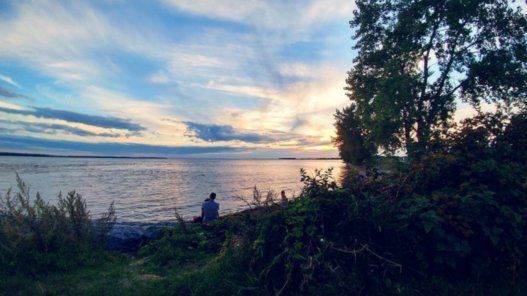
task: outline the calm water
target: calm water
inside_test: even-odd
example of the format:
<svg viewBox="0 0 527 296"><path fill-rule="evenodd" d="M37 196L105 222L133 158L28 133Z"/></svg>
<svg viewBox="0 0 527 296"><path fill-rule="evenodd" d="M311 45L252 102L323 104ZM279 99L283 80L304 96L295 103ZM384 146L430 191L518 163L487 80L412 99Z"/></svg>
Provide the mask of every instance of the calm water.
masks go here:
<svg viewBox="0 0 527 296"><path fill-rule="evenodd" d="M334 168L335 179L343 168L342 162L337 160L264 160L174 159L164 160L122 159L41 158L27 157L0 157L0 188L2 196L10 188L16 187L16 171L29 186L33 195L38 190L45 200L54 202L59 191L65 192L75 190L85 198L92 214L96 215L106 210L109 204L114 200L118 221L141 221L145 222L174 220L173 208L177 208L182 215L188 218L199 213L201 202L213 191L217 193L221 214L243 209L243 204L232 197L241 195L249 197L255 184L261 190L286 191L288 196L299 193L301 187L299 169L303 168L310 172L319 169Z"/></svg>

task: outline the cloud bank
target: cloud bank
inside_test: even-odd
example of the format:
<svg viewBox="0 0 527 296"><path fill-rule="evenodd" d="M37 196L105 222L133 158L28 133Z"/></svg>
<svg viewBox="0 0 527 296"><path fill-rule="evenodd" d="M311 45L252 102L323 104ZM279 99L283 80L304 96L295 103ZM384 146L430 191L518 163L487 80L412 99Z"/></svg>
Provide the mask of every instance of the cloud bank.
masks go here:
<svg viewBox="0 0 527 296"><path fill-rule="evenodd" d="M129 120L119 118L102 116L90 115L68 111L45 108L34 107L33 110L22 110L0 107L0 112L29 116L33 116L38 118L57 119L69 122L80 123L97 127L121 129L135 132L139 132L145 130L145 128L138 124L130 122Z"/></svg>
<svg viewBox="0 0 527 296"><path fill-rule="evenodd" d="M98 133L75 127L62 124L54 124L35 122L12 121L8 120L0 120L1 124L13 126L10 128L4 128L4 132L9 132L10 134L17 133L21 132L21 131L33 133L39 133L43 134L56 135L60 132L67 134L75 135L80 137L91 136L112 138L116 138L122 135L118 133L106 132L102 132Z"/></svg>
<svg viewBox="0 0 527 296"><path fill-rule="evenodd" d="M0 146L8 150L19 150L23 145L26 151L42 151L42 149L53 151L56 153L64 153L68 155L72 155L76 153L83 155L102 155L109 156L132 155L140 156L145 155L170 156L203 154L220 153L238 153L248 150L245 148L241 148L225 146L179 146L175 147L167 146L129 143L125 144L121 143L104 142L100 143L90 143L74 141L66 141L45 139L30 137L26 137L3 135L0 134Z"/></svg>
<svg viewBox="0 0 527 296"><path fill-rule="evenodd" d="M232 126L228 125L207 124L203 124L191 122L184 122L187 126L187 136L197 138L206 141L210 142L225 141L240 141L252 143L267 143L275 140L271 137L251 132L235 130Z"/></svg>

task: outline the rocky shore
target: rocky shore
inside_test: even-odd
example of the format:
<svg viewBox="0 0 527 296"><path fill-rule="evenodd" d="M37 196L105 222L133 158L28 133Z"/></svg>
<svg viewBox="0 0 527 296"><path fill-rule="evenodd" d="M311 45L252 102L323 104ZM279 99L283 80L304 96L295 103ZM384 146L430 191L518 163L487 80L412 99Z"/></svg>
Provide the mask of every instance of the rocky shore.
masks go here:
<svg viewBox="0 0 527 296"><path fill-rule="evenodd" d="M116 250L126 252L133 252L138 250L141 245L152 239L159 238L162 234L163 230L174 226L178 223L176 222L143 223L141 222L117 222L109 233L107 238L106 247L111 250Z"/></svg>

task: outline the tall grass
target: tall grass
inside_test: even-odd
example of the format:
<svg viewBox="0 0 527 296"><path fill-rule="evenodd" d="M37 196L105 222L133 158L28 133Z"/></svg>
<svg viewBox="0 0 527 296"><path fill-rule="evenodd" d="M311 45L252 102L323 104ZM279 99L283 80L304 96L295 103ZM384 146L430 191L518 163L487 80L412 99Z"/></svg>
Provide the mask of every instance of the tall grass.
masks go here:
<svg viewBox="0 0 527 296"><path fill-rule="evenodd" d="M46 271L61 270L94 260L97 256L96 250L100 250L104 245L107 234L115 222L116 218L112 202L107 211L97 220L93 220L86 206L85 200L75 191L70 192L65 195L59 194L56 206L45 201L37 191L35 198L31 198L29 188L17 174L17 192L9 190L4 196L0 197L0 272L13 272L34 273Z"/></svg>

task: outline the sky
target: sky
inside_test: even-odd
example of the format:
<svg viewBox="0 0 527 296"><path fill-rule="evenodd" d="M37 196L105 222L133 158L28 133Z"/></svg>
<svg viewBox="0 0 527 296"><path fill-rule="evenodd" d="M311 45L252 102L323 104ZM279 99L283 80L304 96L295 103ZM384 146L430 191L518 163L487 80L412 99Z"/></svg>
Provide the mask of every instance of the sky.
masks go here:
<svg viewBox="0 0 527 296"><path fill-rule="evenodd" d="M338 0L288 1L231 0L89 1L4 1L0 2L0 151L45 153L73 155L108 155L194 157L334 157L338 154L330 139L334 135L333 118L335 110L349 104L343 88L354 56L349 23L354 7L353 1Z"/></svg>
<svg viewBox="0 0 527 296"><path fill-rule="evenodd" d="M198 0L162 0L140 1L107 0L77 1L50 1L0 0L0 151L80 155L255 158L298 157L334 157L339 154L330 140L334 135L334 111L349 104L344 89L346 77L356 55L349 25L355 6L353 1L345 0ZM461 103L455 119L466 117L475 112Z"/></svg>

